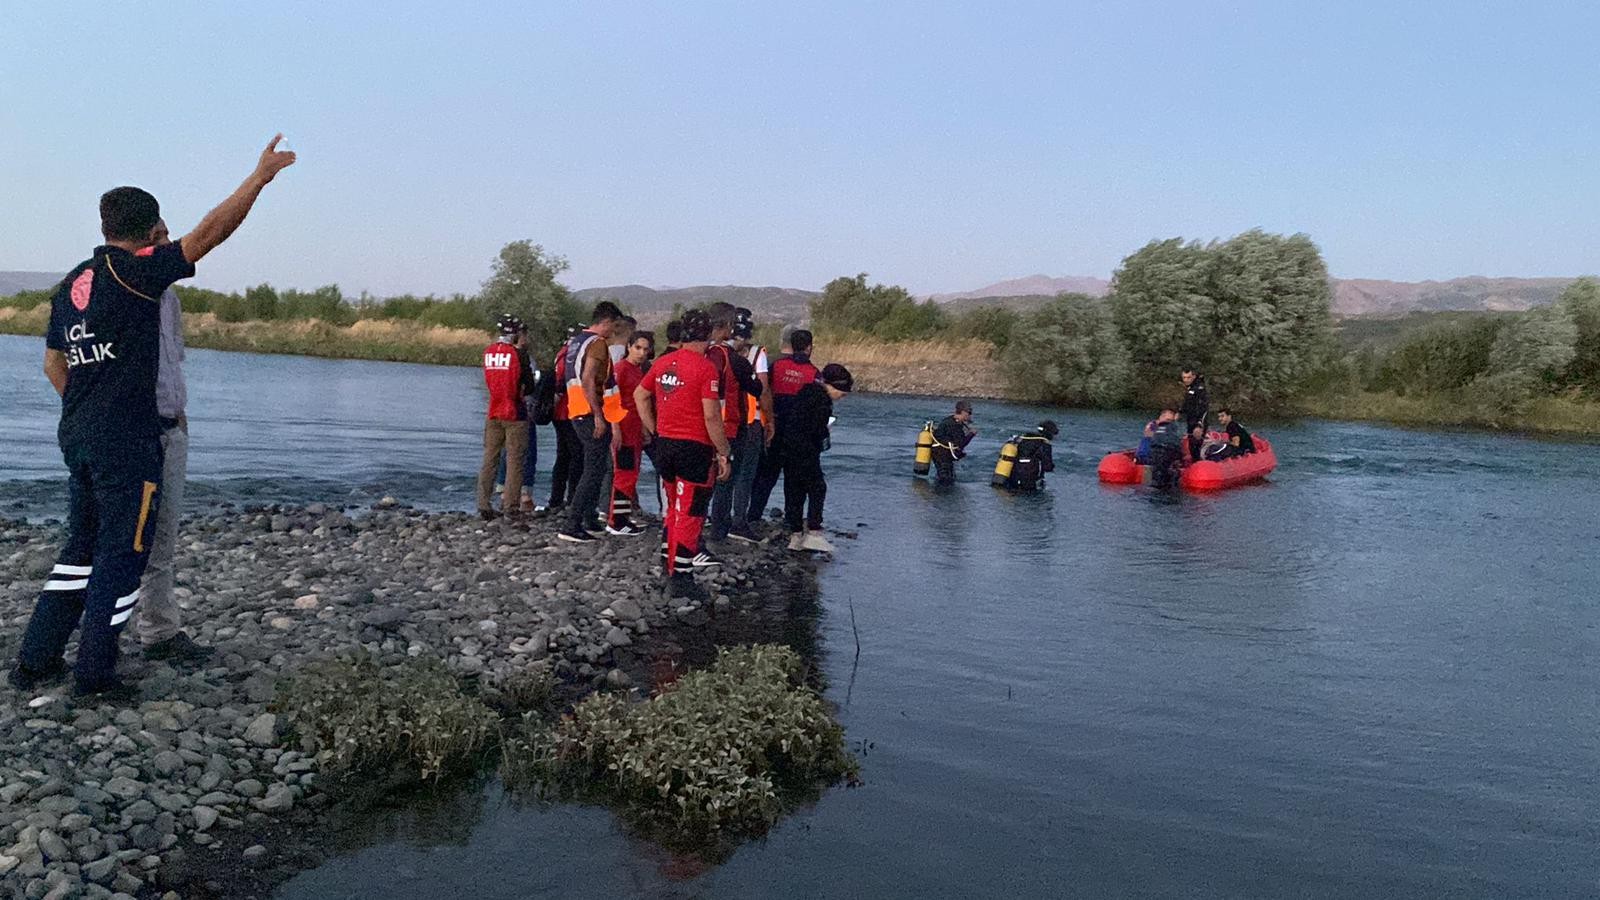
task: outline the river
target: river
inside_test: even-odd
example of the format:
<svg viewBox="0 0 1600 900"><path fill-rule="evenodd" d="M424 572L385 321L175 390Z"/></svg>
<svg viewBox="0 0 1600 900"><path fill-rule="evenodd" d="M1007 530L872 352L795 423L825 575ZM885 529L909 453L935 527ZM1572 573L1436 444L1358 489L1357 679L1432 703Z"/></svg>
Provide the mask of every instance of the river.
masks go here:
<svg viewBox="0 0 1600 900"><path fill-rule="evenodd" d="M1593 896L1600 891L1600 618L1592 553L1600 533L1600 449L1590 444L1321 422L1250 423L1272 439L1282 464L1268 484L1201 498L1098 486L1093 469L1102 453L1131 442L1139 417L979 403L975 453L954 490L938 491L909 477L911 443L922 420L944 414L946 401L864 395L844 400L828 457L830 525L860 533L819 569L818 653L842 721L862 755L865 786L833 790L718 866L696 869L628 835L605 809L515 805L490 789L384 819L332 861L283 885L281 899L386 897L1117 897ZM480 436L482 390L472 370L192 351L190 358L193 502L316 500L364 504L387 494L422 506L469 509ZM60 508L60 463L53 441L54 398L38 373L39 341L0 337L0 513L49 516ZM1050 415L1062 425L1057 471L1043 495L1015 498L987 487L998 438Z"/></svg>

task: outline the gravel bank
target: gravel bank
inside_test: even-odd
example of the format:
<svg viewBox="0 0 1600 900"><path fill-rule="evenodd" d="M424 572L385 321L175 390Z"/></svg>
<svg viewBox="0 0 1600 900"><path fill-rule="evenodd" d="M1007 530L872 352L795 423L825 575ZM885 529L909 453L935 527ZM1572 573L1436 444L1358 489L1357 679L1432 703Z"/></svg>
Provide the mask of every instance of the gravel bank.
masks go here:
<svg viewBox="0 0 1600 900"><path fill-rule="evenodd" d="M233 896L214 873L267 867L280 848L271 840L297 821L313 827L329 804L312 755L280 733L278 720L267 708L279 680L305 662L361 647L390 665L410 657L437 656L459 675L491 683L530 666L547 666L576 693L600 686L626 687L660 664L724 610L757 605L773 590L771 576L803 577L803 568L774 547L724 549L725 569L700 576L697 589L668 596L653 568L658 536L609 539L589 548L558 544L552 526L535 522L527 531L462 515L381 507L355 517L316 504L303 508L220 514L187 522L180 540L179 597L191 632L218 653L203 669L143 662L131 634L124 637L124 673L140 680L144 700L132 709L74 704L62 688L27 697L0 686L0 897L63 898ZM59 534L53 526L0 523L0 650L9 666L41 580L52 564Z"/></svg>

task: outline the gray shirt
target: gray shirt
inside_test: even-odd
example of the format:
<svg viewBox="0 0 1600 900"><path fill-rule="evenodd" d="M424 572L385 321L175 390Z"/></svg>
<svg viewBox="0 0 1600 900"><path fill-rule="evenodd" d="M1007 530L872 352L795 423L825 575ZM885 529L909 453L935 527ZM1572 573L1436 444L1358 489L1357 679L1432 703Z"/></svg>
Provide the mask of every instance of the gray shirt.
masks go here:
<svg viewBox="0 0 1600 900"><path fill-rule="evenodd" d="M177 418L184 414L187 396L186 385L182 370L182 363L185 357L181 305L178 297L173 289L169 288L163 293L160 302L160 357L156 393L158 414L165 418Z"/></svg>

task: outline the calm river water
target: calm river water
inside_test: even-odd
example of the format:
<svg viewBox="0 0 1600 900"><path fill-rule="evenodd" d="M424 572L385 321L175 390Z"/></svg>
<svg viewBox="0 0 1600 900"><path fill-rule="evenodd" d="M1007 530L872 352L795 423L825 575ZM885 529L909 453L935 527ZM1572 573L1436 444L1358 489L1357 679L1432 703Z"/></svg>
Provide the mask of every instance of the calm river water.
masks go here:
<svg viewBox="0 0 1600 900"><path fill-rule="evenodd" d="M834 790L716 868L697 870L627 835L604 809L515 807L491 789L379 823L337 859L284 885L281 898L768 897L1177 897L1592 896L1600 893L1600 612L1593 552L1600 534L1600 448L1588 444L1314 422L1255 424L1275 442L1282 465L1269 484L1209 497L1169 498L1097 485L1093 466L1105 451L1131 443L1138 417L979 403L980 438L955 490L937 492L907 475L916 426L945 411L945 401L859 396L841 403L829 468L829 524L860 531L821 572L816 644L848 737L864 751L865 787ZM365 503L387 494L424 506L469 508L481 425L482 392L473 370L199 352L191 353L194 502L288 499ZM53 440L55 401L38 372L39 341L0 337L0 513L40 515L59 511L61 466ZM1018 498L991 491L986 480L1000 438L1047 415L1062 423L1058 470L1044 495Z"/></svg>

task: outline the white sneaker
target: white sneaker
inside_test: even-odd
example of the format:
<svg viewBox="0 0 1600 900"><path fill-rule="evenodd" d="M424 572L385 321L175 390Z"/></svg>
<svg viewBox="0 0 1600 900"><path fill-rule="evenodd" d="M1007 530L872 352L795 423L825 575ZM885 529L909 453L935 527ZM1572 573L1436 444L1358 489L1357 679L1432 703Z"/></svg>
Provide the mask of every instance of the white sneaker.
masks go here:
<svg viewBox="0 0 1600 900"><path fill-rule="evenodd" d="M643 529L633 525L629 524L620 527L606 526L605 533L612 536L624 536L626 537L639 536L645 533Z"/></svg>
<svg viewBox="0 0 1600 900"><path fill-rule="evenodd" d="M821 532L813 531L807 531L802 542L802 550L823 553L832 553L836 550Z"/></svg>
<svg viewBox="0 0 1600 900"><path fill-rule="evenodd" d="M795 552L801 552L805 550L805 534L802 532L796 532L791 535L788 544L788 550Z"/></svg>
<svg viewBox="0 0 1600 900"><path fill-rule="evenodd" d="M722 566L721 562L707 553L702 552L696 554L690 561L690 567L697 569Z"/></svg>

